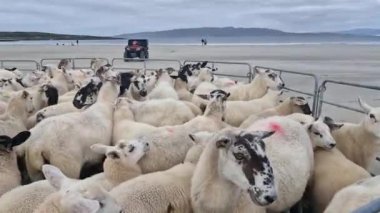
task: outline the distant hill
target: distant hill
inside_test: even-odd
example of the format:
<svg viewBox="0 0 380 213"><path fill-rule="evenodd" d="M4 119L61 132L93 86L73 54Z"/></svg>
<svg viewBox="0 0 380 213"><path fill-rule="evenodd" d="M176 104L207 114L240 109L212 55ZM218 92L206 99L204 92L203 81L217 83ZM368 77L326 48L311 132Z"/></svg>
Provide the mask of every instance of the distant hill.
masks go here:
<svg viewBox="0 0 380 213"><path fill-rule="evenodd" d="M224 27L220 28L212 27L204 27L202 28L195 28L177 29L161 31L124 34L114 36L118 38L146 38L153 42L199 42L200 38L205 38L210 42L231 42L235 43L254 42L262 43L269 42L283 43L294 42L352 42L359 41L357 42L365 41L372 42L370 41L380 42L380 37L369 35L353 35L348 33L328 32L322 32L298 33L286 32L278 30L265 28L246 28Z"/></svg>
<svg viewBox="0 0 380 213"><path fill-rule="evenodd" d="M0 32L0 41L7 41L28 40L78 40L88 40L109 39L117 39L113 37L92 36L86 35L79 35L59 34L50 33L38 32Z"/></svg>
<svg viewBox="0 0 380 213"><path fill-rule="evenodd" d="M339 31L338 33L346 34L357 35L361 35L376 36L380 36L380 29L361 28L357 29L355 29L343 31Z"/></svg>

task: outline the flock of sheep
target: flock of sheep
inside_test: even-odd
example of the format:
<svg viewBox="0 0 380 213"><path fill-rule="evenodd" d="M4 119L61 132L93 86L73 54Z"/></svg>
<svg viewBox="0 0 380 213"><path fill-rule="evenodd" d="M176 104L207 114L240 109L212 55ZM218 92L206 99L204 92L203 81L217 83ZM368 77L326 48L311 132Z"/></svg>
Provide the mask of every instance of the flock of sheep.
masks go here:
<svg viewBox="0 0 380 213"><path fill-rule="evenodd" d="M214 75L214 70L207 66L207 62L183 65L179 71L170 68L143 72L137 70L121 73L95 59L91 61L91 69L74 70L70 68L70 61L65 59L57 65L44 66L44 71L21 73L16 69L0 70L0 213L96 213L115 213L190 212L203 213L282 212L290 209L302 200L302 206L309 212L344 213L353 212L378 212L373 207L379 204L380 190L380 157L380 108L371 107L359 98L359 104L367 113L359 124L335 122L332 118L314 119L307 100L303 97L286 97L282 90L285 85L279 75L270 70L258 70L253 81L247 84Z"/></svg>

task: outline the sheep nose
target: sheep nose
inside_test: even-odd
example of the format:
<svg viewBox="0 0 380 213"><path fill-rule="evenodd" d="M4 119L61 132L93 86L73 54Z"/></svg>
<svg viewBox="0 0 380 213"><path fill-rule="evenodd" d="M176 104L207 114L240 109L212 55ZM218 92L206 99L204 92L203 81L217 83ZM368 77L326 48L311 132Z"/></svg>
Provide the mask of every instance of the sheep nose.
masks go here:
<svg viewBox="0 0 380 213"><path fill-rule="evenodd" d="M372 119L376 119L375 115L374 114L370 114L369 117Z"/></svg>
<svg viewBox="0 0 380 213"><path fill-rule="evenodd" d="M337 145L335 144L331 144L329 145L331 149L335 147Z"/></svg>
<svg viewBox="0 0 380 213"><path fill-rule="evenodd" d="M36 118L37 122L39 122L45 118L46 117L42 114L44 113L39 112L38 114L37 112Z"/></svg>
<svg viewBox="0 0 380 213"><path fill-rule="evenodd" d="M274 196L265 196L264 198L266 202L267 200L268 204L272 203L277 199L277 195L272 195Z"/></svg>
<svg viewBox="0 0 380 213"><path fill-rule="evenodd" d="M140 91L140 95L144 97L148 94L147 93L146 91Z"/></svg>

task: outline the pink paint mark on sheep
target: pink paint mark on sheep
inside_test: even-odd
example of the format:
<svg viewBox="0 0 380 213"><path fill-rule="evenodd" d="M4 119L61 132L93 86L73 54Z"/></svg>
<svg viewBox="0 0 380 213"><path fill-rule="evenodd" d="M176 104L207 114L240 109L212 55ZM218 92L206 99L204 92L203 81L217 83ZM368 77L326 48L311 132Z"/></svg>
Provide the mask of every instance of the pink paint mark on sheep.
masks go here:
<svg viewBox="0 0 380 213"><path fill-rule="evenodd" d="M270 121L269 126L270 131L275 131L277 133L282 135L283 133L284 135L284 130L280 124L275 122L271 122Z"/></svg>
<svg viewBox="0 0 380 213"><path fill-rule="evenodd" d="M172 134L173 132L174 134L174 129L169 127L165 129L167 130L167 131Z"/></svg>

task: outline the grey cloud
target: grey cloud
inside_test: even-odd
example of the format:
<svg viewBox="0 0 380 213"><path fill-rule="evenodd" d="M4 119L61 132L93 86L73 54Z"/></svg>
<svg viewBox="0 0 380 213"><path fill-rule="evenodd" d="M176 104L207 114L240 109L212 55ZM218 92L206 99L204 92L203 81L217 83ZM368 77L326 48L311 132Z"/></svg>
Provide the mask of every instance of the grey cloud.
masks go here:
<svg viewBox="0 0 380 213"><path fill-rule="evenodd" d="M130 32L149 31L179 28L209 26L267 27L290 31L327 31L363 27L380 28L380 0L287 0L232 0L142 0L137 1L117 0L18 0L0 0L0 31L25 31L40 31L62 33L106 35L112 35Z"/></svg>

